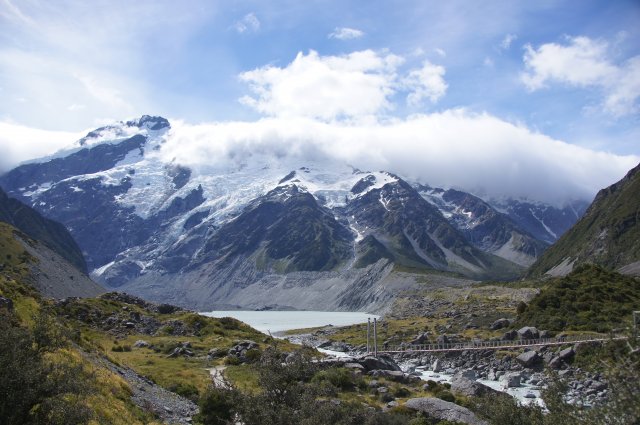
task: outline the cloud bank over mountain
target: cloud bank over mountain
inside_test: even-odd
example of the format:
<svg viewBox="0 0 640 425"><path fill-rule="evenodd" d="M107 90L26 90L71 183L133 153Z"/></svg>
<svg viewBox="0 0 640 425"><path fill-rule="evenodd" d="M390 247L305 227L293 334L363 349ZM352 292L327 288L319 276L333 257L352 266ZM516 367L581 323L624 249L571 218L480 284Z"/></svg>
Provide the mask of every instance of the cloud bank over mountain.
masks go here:
<svg viewBox="0 0 640 425"><path fill-rule="evenodd" d="M434 186L463 188L490 196L521 197L558 204L573 199L591 199L599 189L616 181L640 161L640 157L615 155L610 153L593 151L557 140L487 114L476 114L460 109L430 114L412 116L406 119L384 122L374 121L362 123L328 122L310 118L266 118L253 122L224 122L195 125L175 121L166 142L159 153L165 161L173 161L193 167L196 171L203 172L210 168L231 170L253 161L290 163L294 166L301 166L310 161L341 161L363 170L386 170Z"/></svg>

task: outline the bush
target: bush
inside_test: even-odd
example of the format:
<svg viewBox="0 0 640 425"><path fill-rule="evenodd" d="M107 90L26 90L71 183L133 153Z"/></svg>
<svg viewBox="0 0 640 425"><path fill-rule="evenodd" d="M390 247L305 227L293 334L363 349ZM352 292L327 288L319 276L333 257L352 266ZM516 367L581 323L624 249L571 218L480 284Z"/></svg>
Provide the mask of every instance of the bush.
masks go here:
<svg viewBox="0 0 640 425"><path fill-rule="evenodd" d="M411 393L410 390L404 387L397 387L394 391L394 396L400 398L404 398L409 397Z"/></svg>
<svg viewBox="0 0 640 425"><path fill-rule="evenodd" d="M189 399L197 403L199 396L199 391L194 385L186 383L176 383L178 384L173 384L168 387L169 390L181 396Z"/></svg>
<svg viewBox="0 0 640 425"><path fill-rule="evenodd" d="M210 387L200 399L199 402L200 412L194 417L195 421L204 425L225 425L231 423L234 415L233 393L229 390L214 387Z"/></svg>
<svg viewBox="0 0 640 425"><path fill-rule="evenodd" d="M91 394L95 389L89 385L90 379L81 366L60 362L55 363L48 359L46 354L64 346L66 342L61 327L44 311L34 321L34 327L32 331L21 327L16 319L12 314L0 311L0 414L3 424L83 424L89 422L93 414L79 399L80 395Z"/></svg>
<svg viewBox="0 0 640 425"><path fill-rule="evenodd" d="M455 403L456 399L454 395L449 391L445 390L443 390L435 394L436 397L449 402Z"/></svg>

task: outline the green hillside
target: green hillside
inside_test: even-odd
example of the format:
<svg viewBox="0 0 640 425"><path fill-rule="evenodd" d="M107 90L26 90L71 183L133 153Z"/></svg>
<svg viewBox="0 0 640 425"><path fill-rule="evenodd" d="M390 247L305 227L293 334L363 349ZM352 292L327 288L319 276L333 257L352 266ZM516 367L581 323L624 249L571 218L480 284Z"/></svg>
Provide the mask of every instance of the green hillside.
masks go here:
<svg viewBox="0 0 640 425"><path fill-rule="evenodd" d="M628 172L623 179L611 186L600 191L584 216L534 263L528 272L529 276L540 276L546 273L564 274L571 270L571 265L576 266L583 263L593 263L613 269L618 269L640 261L640 164Z"/></svg>

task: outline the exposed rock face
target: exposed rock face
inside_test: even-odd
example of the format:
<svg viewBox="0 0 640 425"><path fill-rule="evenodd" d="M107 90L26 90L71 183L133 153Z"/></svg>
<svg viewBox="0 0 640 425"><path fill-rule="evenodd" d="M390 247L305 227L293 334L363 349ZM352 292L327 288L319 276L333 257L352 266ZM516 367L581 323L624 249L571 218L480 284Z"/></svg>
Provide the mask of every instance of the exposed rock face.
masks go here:
<svg viewBox="0 0 640 425"><path fill-rule="evenodd" d="M439 420L446 420L454 422L458 422L471 425L488 425L487 422L479 418L467 408L436 398L416 398L407 400L405 407L425 413L429 417Z"/></svg>

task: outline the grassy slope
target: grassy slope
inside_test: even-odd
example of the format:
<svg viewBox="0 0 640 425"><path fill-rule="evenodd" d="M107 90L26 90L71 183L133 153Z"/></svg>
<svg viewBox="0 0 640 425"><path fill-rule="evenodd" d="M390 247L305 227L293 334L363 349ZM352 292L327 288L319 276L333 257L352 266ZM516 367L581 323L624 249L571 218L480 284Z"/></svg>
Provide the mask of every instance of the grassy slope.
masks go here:
<svg viewBox="0 0 640 425"><path fill-rule="evenodd" d="M261 344L265 336L247 325L233 319L226 318L220 319L204 317L192 312L180 311L170 314L154 313L137 305L101 298L72 300L65 304L54 305L52 301L43 299L38 292L26 283L29 271L28 263L35 261L12 236L16 229L7 224L0 222L0 295L13 301L15 315L21 325L28 329L33 327L35 317L42 308L56 313L55 321L72 336L73 343L49 355L49 361L71 365L81 365L91 379L91 384L97 391L77 401L87 406L96 414L93 424L140 424L156 423L151 415L132 403L130 385L118 375L105 368L96 358L105 357L114 363L129 367L166 388L174 388L179 384L195 386L201 392L211 380L205 367L213 366L206 359L207 351L212 348L229 349L236 340L253 339ZM163 323L157 335L143 335L132 329L116 335L100 326L93 319L110 317L117 317L120 322L133 312L153 318ZM190 342L194 356L187 358L183 356L168 359L167 355L178 343ZM183 322L187 335L172 335L172 326ZM155 348L133 348L133 344L140 338L148 342ZM132 347L130 351L113 351L114 347ZM283 343L283 349L291 349L291 344Z"/></svg>

